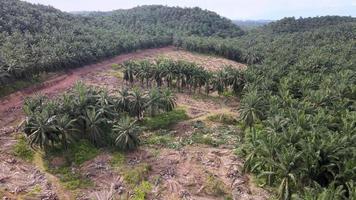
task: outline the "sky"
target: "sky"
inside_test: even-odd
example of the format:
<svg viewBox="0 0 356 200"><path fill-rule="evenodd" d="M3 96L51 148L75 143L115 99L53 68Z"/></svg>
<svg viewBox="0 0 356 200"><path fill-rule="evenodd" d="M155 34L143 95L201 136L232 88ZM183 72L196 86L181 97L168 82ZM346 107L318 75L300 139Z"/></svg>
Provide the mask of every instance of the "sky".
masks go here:
<svg viewBox="0 0 356 200"><path fill-rule="evenodd" d="M118 9L126 9L141 5L162 5L186 7L199 7L213 11L214 11L223 16L232 19L240 19L245 20L249 19L253 20L260 19L265 19L276 20L285 17L309 17L329 15L334 15L351 16L356 17L356 0L24 0L33 3L37 3L46 5L50 5L63 11L108 11Z"/></svg>

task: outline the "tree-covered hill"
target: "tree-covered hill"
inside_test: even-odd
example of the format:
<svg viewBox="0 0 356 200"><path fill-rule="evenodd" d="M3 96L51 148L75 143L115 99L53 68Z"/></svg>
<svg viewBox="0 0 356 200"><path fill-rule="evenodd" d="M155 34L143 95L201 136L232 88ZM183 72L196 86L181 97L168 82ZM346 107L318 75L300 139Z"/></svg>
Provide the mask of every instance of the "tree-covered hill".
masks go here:
<svg viewBox="0 0 356 200"><path fill-rule="evenodd" d="M107 27L122 25L136 32L142 33L151 32L158 34L162 34L162 32L171 34L175 34L179 33L188 35L209 36L230 37L234 37L242 35L243 31L229 20L220 16L213 12L207 10L203 10L199 8L184 8L160 6L140 6L132 9L124 10L118 10L110 12L94 12L90 15L96 18L96 22Z"/></svg>
<svg viewBox="0 0 356 200"><path fill-rule="evenodd" d="M237 25L243 29L245 30L249 30L266 25L274 21L272 20L233 20L233 23Z"/></svg>
<svg viewBox="0 0 356 200"><path fill-rule="evenodd" d="M356 19L352 17L330 16L325 16L321 17L315 17L303 18L295 19L294 17L290 17L284 18L275 22L269 23L266 28L266 29L270 30L274 33L285 33L302 32L325 27L329 27L331 28L333 26L351 22L355 23Z"/></svg>
<svg viewBox="0 0 356 200"><path fill-rule="evenodd" d="M356 199L356 136L356 76L356 19L349 17L326 17L298 19L287 18L253 30L238 38L223 39L214 37L206 38L194 36L176 39L175 44L189 50L215 54L234 59L239 59L250 64L244 74L246 81L242 96L240 114L245 129L244 145L239 147L237 151L246 158L244 169L249 172L255 173L261 184L271 186L275 189L277 198L286 200L297 199L309 200L322 199L348 200Z"/></svg>
<svg viewBox="0 0 356 200"><path fill-rule="evenodd" d="M158 6L142 6L131 9L106 12L87 13L83 16L79 14L69 14L48 6L36 5L17 0L1 0L0 5L0 83L5 84L17 79L32 78L32 75L40 72L80 66L84 64L94 62L99 59L139 49L163 46L172 44L172 38L176 35L192 36L190 35L201 36L232 37L242 35L243 31L229 20L221 17L215 13L197 8L185 8Z"/></svg>

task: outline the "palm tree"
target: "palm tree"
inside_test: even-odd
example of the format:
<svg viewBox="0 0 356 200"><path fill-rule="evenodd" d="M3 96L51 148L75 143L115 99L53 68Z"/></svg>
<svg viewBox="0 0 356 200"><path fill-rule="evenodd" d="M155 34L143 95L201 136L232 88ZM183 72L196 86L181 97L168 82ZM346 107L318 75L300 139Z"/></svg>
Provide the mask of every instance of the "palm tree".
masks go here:
<svg viewBox="0 0 356 200"><path fill-rule="evenodd" d="M74 141L74 133L78 131L79 130L75 128L75 122L78 120L74 119L70 119L69 115L67 114L64 115L56 117L54 124L55 124L54 127L57 131L59 134L62 145L63 148L66 149L68 148L68 143Z"/></svg>
<svg viewBox="0 0 356 200"><path fill-rule="evenodd" d="M97 146L101 144L103 137L104 132L103 129L107 120L107 119L103 117L101 112L99 112L94 108L93 108L85 110L84 116L79 117L83 120L84 127L83 131L85 135L93 144Z"/></svg>
<svg viewBox="0 0 356 200"><path fill-rule="evenodd" d="M117 117L117 113L115 113L115 108L113 100L108 93L107 89L102 91L100 91L100 93L95 97L97 98L95 107L97 107L99 112L101 112L104 116L105 117L109 119L113 119L116 115Z"/></svg>
<svg viewBox="0 0 356 200"><path fill-rule="evenodd" d="M217 90L219 95L223 94L223 93L225 89L226 84L227 76L226 72L223 70L221 70L217 72L214 77L213 82L213 83L215 90Z"/></svg>
<svg viewBox="0 0 356 200"><path fill-rule="evenodd" d="M49 146L51 145L53 146L55 142L59 141L59 138L54 129L53 125L53 121L55 116L49 116L48 112L44 111L42 113L38 112L34 113L34 115L27 118L26 121L26 125L24 129L24 130L28 137L30 146L34 149L37 146L41 148L46 152L47 152Z"/></svg>
<svg viewBox="0 0 356 200"><path fill-rule="evenodd" d="M126 82L130 82L132 84L134 82L134 78L135 70L134 63L131 61L127 62L125 62L123 66L124 66L124 79Z"/></svg>
<svg viewBox="0 0 356 200"><path fill-rule="evenodd" d="M132 115L137 117L137 120L142 120L144 111L148 106L148 100L149 100L146 93L141 90L137 88L134 88L130 93L129 100L130 98L129 108L130 112Z"/></svg>
<svg viewBox="0 0 356 200"><path fill-rule="evenodd" d="M116 137L115 142L116 145L121 149L126 150L130 150L135 148L139 145L140 141L138 137L138 136L141 132L140 128L136 125L136 121L131 121L130 117L125 116L115 123L113 127L113 132Z"/></svg>
<svg viewBox="0 0 356 200"><path fill-rule="evenodd" d="M241 120L243 120L244 124L250 128L251 129L256 121L258 121L263 115L264 106L262 101L262 97L258 96L257 91L258 90L254 90L249 92L245 95L244 96L241 102L241 106L239 112L240 112Z"/></svg>
<svg viewBox="0 0 356 200"><path fill-rule="evenodd" d="M146 86L148 89L150 80L151 79L153 75L151 65L148 60L143 60L138 63L140 67L138 71L137 72L136 76L140 79L142 84L143 84L144 80L146 80Z"/></svg>
<svg viewBox="0 0 356 200"><path fill-rule="evenodd" d="M169 88L164 88L161 93L160 104L161 109L162 109L167 112L172 111L176 106L176 100L177 100L175 95L174 94Z"/></svg>
<svg viewBox="0 0 356 200"><path fill-rule="evenodd" d="M129 110L130 97L130 93L128 89L129 88L124 88L120 90L119 89L117 98L116 102L118 109L121 112L128 112Z"/></svg>
<svg viewBox="0 0 356 200"><path fill-rule="evenodd" d="M151 116L155 116L158 112L160 108L161 92L158 88L153 88L149 91L148 95L149 103L149 112Z"/></svg>

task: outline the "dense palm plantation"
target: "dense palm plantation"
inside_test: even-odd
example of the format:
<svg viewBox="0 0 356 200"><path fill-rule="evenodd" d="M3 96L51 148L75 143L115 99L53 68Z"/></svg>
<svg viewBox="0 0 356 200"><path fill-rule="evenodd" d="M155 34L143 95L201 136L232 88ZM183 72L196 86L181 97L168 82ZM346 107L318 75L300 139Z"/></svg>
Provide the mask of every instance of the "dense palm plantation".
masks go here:
<svg viewBox="0 0 356 200"><path fill-rule="evenodd" d="M160 87L164 86L170 88L174 88L180 91L186 90L193 94L197 92L201 93L205 92L208 96L212 92L217 91L220 95L230 91L237 95L241 94L243 88L246 82L243 71L232 67L228 66L216 72L209 71L200 66L195 63L179 60L178 61L162 58L164 59L158 59L152 62L145 60L134 60L125 62L122 66L124 75L124 79L128 85L132 85L135 81L139 81L143 85L149 87L153 86Z"/></svg>
<svg viewBox="0 0 356 200"><path fill-rule="evenodd" d="M245 170L256 174L259 179L266 185L275 187L278 194L278 199L355 199L356 161L356 115L355 104L356 98L355 55L355 23L353 18L326 17L311 19L286 19L267 26L264 30L274 35L261 34L255 40L262 40L251 46L264 54L264 58L260 64L250 66L244 74L247 82L242 99L240 111L241 119L246 128L244 145L239 148L239 152L246 157ZM261 39L274 41L269 46Z"/></svg>
<svg viewBox="0 0 356 200"><path fill-rule="evenodd" d="M61 70L81 66L85 64L96 62L101 59L141 49L158 47L171 45L174 35L190 35L226 37L241 36L244 32L229 20L221 17L215 13L196 8L177 8L161 6L144 6L131 9L103 13L97 12L81 15L76 15L62 12L49 6L35 5L17 0L2 0L0 6L0 86L26 78L30 79L41 72ZM186 23L182 24L183 19Z"/></svg>
<svg viewBox="0 0 356 200"><path fill-rule="evenodd" d="M55 99L48 99L43 96L39 96L27 99L24 105L24 110L27 116L24 130L29 140L31 147L35 148L41 148L46 152L52 148L57 147L67 149L69 145L83 139L87 140L97 147L106 147L115 146L120 149L125 150L130 150L136 148L139 144L138 136L142 129L136 124L137 120L142 120L145 114L152 116L150 112L154 106L155 114L170 111L175 108L175 96L167 89L153 89L149 91L144 91L140 89L122 89L118 95L109 95L107 91L86 86L82 83L78 82L72 90Z"/></svg>
<svg viewBox="0 0 356 200"><path fill-rule="evenodd" d="M15 81L33 77L41 72L61 70L99 61L100 59L140 49L171 45L191 51L216 55L249 64L248 70L242 71L228 67L215 72L210 72L194 63L161 59L152 62L147 60L126 62L122 66L127 87L139 84L145 88L153 88L148 91L140 89L123 89L113 95L103 90L91 88L79 83L72 90L55 99L50 100L42 96L26 100L24 108L27 118L24 130L32 147L47 151L56 147L66 149L80 140L86 140L98 147L110 146L125 150L134 149L140 143L138 136L142 130L138 124L147 116L154 116L174 109L176 105L175 97L170 89L195 93L206 93L217 92L220 96L229 91L241 96L240 119L244 132L243 145L238 146L236 152L245 157L244 171L254 173L261 184L274 188L278 199L306 199L310 200L333 199L339 200L356 199L356 65L356 18L331 16L301 19L286 18L246 32L214 13L196 8L192 9L172 8L161 6L145 6L127 10L121 10L105 13L86 13L79 15L65 13L50 7L31 4L16 0L1 0L0 8L0 88Z"/></svg>

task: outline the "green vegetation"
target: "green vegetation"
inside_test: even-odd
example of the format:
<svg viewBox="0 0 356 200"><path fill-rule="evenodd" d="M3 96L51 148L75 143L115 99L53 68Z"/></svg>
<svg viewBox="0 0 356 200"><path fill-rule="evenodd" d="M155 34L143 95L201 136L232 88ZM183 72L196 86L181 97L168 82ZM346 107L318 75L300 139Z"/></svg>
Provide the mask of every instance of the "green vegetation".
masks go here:
<svg viewBox="0 0 356 200"><path fill-rule="evenodd" d="M78 84L73 91L53 100L42 97L26 100L24 108L27 118L25 130L32 148L40 148L46 151L57 148L67 149L83 138L96 147L114 146L126 150L135 148L138 144L139 126L135 121L143 121L150 129L165 128L175 121L169 114L176 114L174 94L161 86L194 92L203 90L207 94L216 90L221 95L229 95L231 90L236 95L242 95L240 114L245 133L242 139L237 133L234 137L244 145L238 148L246 158L244 170L253 173L267 185L276 189L278 199L288 200L293 199L355 199L356 155L355 72L356 18L332 16L300 19L286 18L245 33L230 21L211 12L195 8L173 8L161 6L143 6L127 10L87 13L83 16L68 14L47 6L34 5L16 0L3 0L0 5L0 92L4 94L18 88L17 83L12 90L8 84L18 80L30 79L38 73L77 67L119 54L147 48L171 45L191 51L217 55L249 64L248 70L242 71L226 68L212 74L193 63L160 59L153 62L145 61L130 61L123 64L123 77L129 85L139 81L148 87L158 86L148 92L139 89L121 90L116 96ZM189 140L218 146L220 139L208 130L198 130ZM128 172L126 180L136 186L142 184L144 171ZM78 182L67 169L62 172L70 188L85 187L85 183ZM85 154L78 154L76 162L81 163L95 153L83 150ZM144 198L147 186L143 185L137 192L138 198ZM18 152L26 157L28 152L20 146ZM170 138L159 138L156 140L166 143ZM220 119L224 123L230 123L228 119Z"/></svg>
<svg viewBox="0 0 356 200"><path fill-rule="evenodd" d="M70 149L70 153L68 154L72 155L73 161L78 166L82 164L86 161L90 160L94 158L98 155L99 151L99 150L94 147L89 141L85 140L81 140L77 143L79 144L72 145L74 146Z"/></svg>
<svg viewBox="0 0 356 200"><path fill-rule="evenodd" d="M0 50L1 54L0 61L0 80L1 86L6 83L11 83L17 79L29 78L33 75L41 72L78 67L88 63L96 62L103 58L111 57L123 53L131 52L136 50L171 45L174 35L188 35L230 37L242 35L243 31L227 19L221 17L215 13L197 8L185 8L158 6L142 6L127 10L120 10L102 13L98 12L88 13L84 16L69 14L48 6L36 5L17 0L2 0L0 7Z"/></svg>
<svg viewBox="0 0 356 200"><path fill-rule="evenodd" d="M80 172L71 170L71 168L69 167L60 167L62 168L54 169L50 169L51 173L56 174L59 178L60 180L63 184L66 189L70 190L74 190L83 188L87 188L93 185L89 178L87 178L80 174Z"/></svg>
<svg viewBox="0 0 356 200"><path fill-rule="evenodd" d="M356 129L355 90L356 81L354 64L356 57L354 53L356 24L354 18L346 17L322 17L318 18L297 19L289 18L272 23L268 25L260 31L252 32L247 41L255 41L250 47L263 54L263 61L261 65L252 65L246 70L245 75L247 82L241 102L240 115L245 127L244 145L239 148L246 155L245 170L254 173L263 180L265 185L275 187L278 199L356 199L354 194L356 175L355 168L356 164L355 133Z"/></svg>
<svg viewBox="0 0 356 200"><path fill-rule="evenodd" d="M208 174L208 175L205 182L205 187L204 189L206 193L215 196L220 197L226 195L227 193L225 186L225 184L220 180L212 174Z"/></svg>
<svg viewBox="0 0 356 200"><path fill-rule="evenodd" d="M111 166L117 168L122 166L125 162L125 155L123 153L119 152L114 152L112 155Z"/></svg>
<svg viewBox="0 0 356 200"><path fill-rule="evenodd" d="M164 130L160 129L155 132L150 134L148 137L144 138L144 144L151 145L156 145L162 147L174 149L178 149L185 145L185 144L180 141L177 141L177 140L173 133L166 130Z"/></svg>
<svg viewBox="0 0 356 200"><path fill-rule="evenodd" d="M152 185L148 181L144 181L139 184L141 185L136 186L134 189L134 194L132 198L132 200L145 200L146 198L147 193L149 193L152 189Z"/></svg>
<svg viewBox="0 0 356 200"><path fill-rule="evenodd" d="M41 186L39 185L35 185L34 188L29 191L26 195L26 197L37 197L38 194L39 196L42 190Z"/></svg>
<svg viewBox="0 0 356 200"><path fill-rule="evenodd" d="M72 155L76 164L80 164L86 160L96 155L98 151L93 147L107 147L116 146L117 149L128 150L136 148L140 142L137 136L141 133L141 129L132 118L135 117L139 121L143 120L143 113L155 105L156 113L163 113L172 110L175 106L175 96L167 89L153 89L147 92L136 88L132 90L124 89L120 91L118 95L109 95L107 91L88 87L81 83L77 83L71 92L66 93L59 97L51 100L43 96L39 96L25 100L24 108L27 118L24 129L30 144L34 149L40 148L47 152L52 149L60 149L65 150L69 149L69 152L77 152ZM175 116L183 115L179 111ZM83 139L81 140L78 145L78 139ZM154 97L150 94L154 92ZM169 96L164 94L169 92Z"/></svg>
<svg viewBox="0 0 356 200"><path fill-rule="evenodd" d="M168 111L170 112L160 114L153 117L149 117L144 120L143 125L144 126L148 129L151 130L162 129L166 129L170 127L172 125L180 121L182 121L188 119L188 117L185 110L183 109L174 109L176 110Z"/></svg>
<svg viewBox="0 0 356 200"><path fill-rule="evenodd" d="M229 114L223 113L224 114L219 114L208 116L208 120L212 121L213 122L217 122L229 125L236 125L238 122L237 118Z"/></svg>
<svg viewBox="0 0 356 200"><path fill-rule="evenodd" d="M138 185L142 182L147 180L147 176L149 171L151 170L151 166L148 165L143 163L133 167L133 168L125 170L124 171L123 173L124 177L124 181L128 184L133 187Z"/></svg>
<svg viewBox="0 0 356 200"><path fill-rule="evenodd" d="M245 80L243 72L230 66L225 67L217 72L211 72L194 63L182 60L174 61L176 60L161 58L163 59L157 59L153 62L146 60L140 60L128 61L123 64L124 74L124 80L128 83L133 84L135 80L139 80L143 86L144 82L147 87L154 85L158 87L165 86L169 88L175 88L179 91L184 89L194 93L201 93L202 89L207 95L214 91L218 91L219 95L227 94L230 90L236 95L240 94L245 85L246 80ZM169 97L171 93L164 93L165 96ZM172 107L172 103L166 106Z"/></svg>
<svg viewBox="0 0 356 200"><path fill-rule="evenodd" d="M25 136L21 135L17 137L17 142L14 146L13 149L13 153L16 157L17 156L26 161L32 161L34 157L34 153L31 148L30 149L26 140Z"/></svg>

